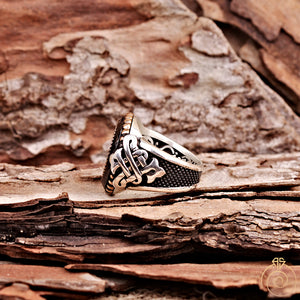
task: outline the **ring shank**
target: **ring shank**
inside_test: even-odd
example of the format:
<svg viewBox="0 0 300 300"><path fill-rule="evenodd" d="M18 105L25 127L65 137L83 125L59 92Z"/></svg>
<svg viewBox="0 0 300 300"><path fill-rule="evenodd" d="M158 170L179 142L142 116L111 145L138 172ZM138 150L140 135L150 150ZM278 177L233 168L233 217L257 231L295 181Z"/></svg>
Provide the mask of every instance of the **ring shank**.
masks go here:
<svg viewBox="0 0 300 300"><path fill-rule="evenodd" d="M198 184L202 170L202 163L198 158L185 148L170 139L155 131L145 128L138 119L131 114L127 114L122 129L118 129L121 133L118 139L113 141L115 146L109 155L105 172L106 178L102 182L107 193L111 195L122 190L127 189L170 192L183 192L191 190Z"/></svg>
<svg viewBox="0 0 300 300"><path fill-rule="evenodd" d="M188 150L174 141L155 131L144 127L138 119L134 117L130 132L132 134L139 135L141 138L141 145L149 150L151 149L145 145L145 141L147 144L147 136L154 140L158 141L158 144L168 145L169 147L174 149L178 154L177 156L173 155L168 155L167 151L160 150L157 146L156 149L152 149L155 153L157 155L163 158L163 159L167 159L173 163L178 164L186 168L189 168L198 172L202 172L202 163L200 159ZM148 142L149 146L154 146ZM179 158L185 158L184 160Z"/></svg>

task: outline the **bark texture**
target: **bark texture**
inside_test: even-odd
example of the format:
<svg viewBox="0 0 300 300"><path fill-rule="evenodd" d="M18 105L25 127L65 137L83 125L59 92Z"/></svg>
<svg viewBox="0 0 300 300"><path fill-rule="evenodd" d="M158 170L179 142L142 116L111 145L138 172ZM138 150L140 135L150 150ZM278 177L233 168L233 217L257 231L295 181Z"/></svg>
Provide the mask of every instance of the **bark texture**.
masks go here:
<svg viewBox="0 0 300 300"><path fill-rule="evenodd" d="M189 282L195 284L201 284L212 285L218 288L227 288L225 287L238 288L253 285L258 285L261 289L267 291L269 288L273 293L276 293L276 289L275 285L266 285L265 279L262 275L266 269L270 272L276 270L276 267L271 265L270 269L267 269L269 265L264 262L258 263L227 263L210 265L212 264L174 264L162 265L158 264L154 265L136 265L132 264L126 265L92 264L83 264L67 265L65 269L72 270L99 270L112 271L118 273L137 276L154 279ZM293 295L295 291L299 293L299 288L294 280L290 280L289 284L281 291L283 296L288 297ZM298 266L294 268L296 277L300 275L300 268ZM290 279L295 278L293 273L291 271ZM283 266L282 270L286 269L289 270L287 266ZM232 274L229 281L228 279L228 273Z"/></svg>
<svg viewBox="0 0 300 300"><path fill-rule="evenodd" d="M205 18L199 18L178 1L159 2L154 0L147 2L132 1L132 5L139 14L147 14L151 19L140 24L116 29L86 31L60 34L43 43L43 50L49 61L69 62L69 73L63 76L45 77L45 73L27 73L23 77L4 81L0 84L1 92L1 127L0 148L4 154L3 159L24 160L37 157L41 153L50 153L39 158L35 162L51 163L70 159L70 155L63 150L66 149L85 162L90 161L97 162L102 159L106 140L111 136L113 127L119 117L130 110L143 119L144 124L174 139L195 152L220 150L256 153L279 153L300 150L300 124L299 119L279 96L263 83L247 64L243 63L234 52L218 27L211 21Z"/></svg>
<svg viewBox="0 0 300 300"><path fill-rule="evenodd" d="M300 112L300 94L299 57L300 53L299 36L298 30L300 23L299 15L300 11L300 6L299 2L295 0L283 1L267 1L251 0L247 1L229 0L197 0L201 7L204 16L235 26L251 37L251 40L255 42L259 51L257 56L255 49L251 48L247 49L250 54L246 55L241 52L241 57L250 63L254 69L261 73L264 77L268 79L275 89L284 95L298 113ZM239 49L241 45L241 40L235 44Z"/></svg>
<svg viewBox="0 0 300 300"><path fill-rule="evenodd" d="M42 168L2 165L1 180L2 193L1 200L1 229L4 253L21 245L38 245L47 243L40 235L51 235L49 244L61 241L61 235L67 236L62 244L62 252L68 253L63 244L76 242L81 243L86 240L86 236L100 236L90 242L103 243L101 236L112 238L124 238L131 242L143 243L137 247L133 245L133 251L157 251L159 256L148 256L149 261L159 257L168 257L182 253L196 251L198 246L220 250L244 256L285 251L294 259L299 260L299 204L296 200L299 195L300 178L299 173L299 154L268 156L252 159L246 157L242 161L239 155L226 155L203 156L206 167L197 191L186 195L164 195L166 194L128 191L111 198L105 195L102 187L99 182L99 168L92 167L81 170L68 168L64 165L55 165L51 167ZM90 249L78 245L76 249L71 250L72 255L78 255L82 260L81 249ZM30 199L26 199L29 194L27 187L31 188ZM35 194L45 198L33 199ZM4 247L6 241L15 242ZM167 251L168 247L171 252L177 249L172 255ZM98 244L98 253L103 254ZM51 256L51 251L42 253ZM123 247L123 243L120 239L121 244L116 248ZM135 252L135 260L140 260ZM57 195L60 190L65 194ZM108 251L104 245L104 254ZM48 198L56 194L56 198ZM217 164L221 159L222 165ZM114 243L119 240L111 239ZM128 244L130 250L132 245Z"/></svg>
<svg viewBox="0 0 300 300"><path fill-rule="evenodd" d="M174 281L185 290L197 289L203 299L211 298L222 289L241 288L248 289L256 300L268 297L288 297L299 294L300 228L300 121L286 101L299 113L299 6L297 1L254 1L200 0L52 1L48 4L38 0L18 2L0 0L1 7L0 90L0 299L89 299L140 286L142 282ZM108 148L116 121L128 111L133 111L147 127L162 133L198 154L205 167L197 188L190 193L172 194L126 191L111 197L105 194L100 182ZM279 269L288 279L278 287ZM262 74L272 87L263 82L253 69ZM153 293L143 299L159 299ZM223 24L232 24L241 30L234 29ZM211 19L218 21L223 31Z"/></svg>

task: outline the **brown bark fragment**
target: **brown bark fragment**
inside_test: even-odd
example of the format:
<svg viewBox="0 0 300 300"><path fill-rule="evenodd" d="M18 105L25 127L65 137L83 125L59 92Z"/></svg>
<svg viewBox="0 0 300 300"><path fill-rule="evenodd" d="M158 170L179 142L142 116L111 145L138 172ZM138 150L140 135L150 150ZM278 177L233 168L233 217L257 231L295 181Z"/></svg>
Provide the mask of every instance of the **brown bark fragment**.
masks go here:
<svg viewBox="0 0 300 300"><path fill-rule="evenodd" d="M296 77L284 71L283 74L272 72L266 67L266 62L262 57L262 53L268 54L249 38L244 44L240 45L236 50L241 58L248 63L272 85L272 87L282 95L293 109L294 111L299 112L300 110L300 105L299 96L291 89L285 83L290 77L294 78ZM281 61L272 59L276 67ZM271 64L270 68L274 68L273 64ZM294 79L295 84L292 85L296 86L297 84ZM278 74L280 78L275 78ZM283 80L279 81L281 77ZM284 66L281 67L285 68Z"/></svg>
<svg viewBox="0 0 300 300"><path fill-rule="evenodd" d="M95 293L102 293L105 289L105 281L95 276L88 273L71 273L59 267L50 267L30 265L4 264L0 264L0 282L7 284L15 282L18 282L37 287L42 287L47 286L48 289L60 289L72 291Z"/></svg>
<svg viewBox="0 0 300 300"><path fill-rule="evenodd" d="M14 283L11 285L0 289L0 296L4 299L13 299L32 300L44 300L45 298L40 296L38 292L35 292L30 289L29 286L22 283Z"/></svg>
<svg viewBox="0 0 300 300"><path fill-rule="evenodd" d="M83 207L96 207L105 204L107 205L117 203L150 203L160 198L170 197L162 193L153 193L129 190L119 194L115 197L110 197L104 193L100 180L103 170L103 164L87 165L81 168L69 163L63 163L58 165L39 167L4 164L0 164L0 182L1 190L0 199L1 203L20 203L37 198L34 202L38 202L38 198L53 198L64 192L68 193L70 199L76 203L76 206ZM249 189L266 188L270 189L279 188L288 189L294 186L300 185L299 166L299 152L288 154L264 155L252 156L248 154L232 153L222 153L224 154L213 153L201 154L200 157L204 164L204 169L197 191L201 192L206 191L234 191L244 189Z"/></svg>
<svg viewBox="0 0 300 300"><path fill-rule="evenodd" d="M233 0L230 4L231 10L236 13L245 18L249 18L256 27L263 33L267 40L272 41L278 37L280 30L284 30L291 35L294 39L296 43L300 43L300 36L298 28L299 24L300 5L298 1L290 0L270 0L262 0L258 1L254 0L249 0L243 1Z"/></svg>
<svg viewBox="0 0 300 300"><path fill-rule="evenodd" d="M285 251L294 259L298 259L300 234L298 190L299 184L299 153L290 154L253 156L229 153L221 154L211 154L201 155L205 167L198 189L192 193L184 195L171 195L133 191L128 190L113 197L106 196L99 181L101 171L93 166L92 168L74 169L74 165L66 164L44 167L28 167L3 164L0 178L2 183L1 210L0 216L2 237L1 253L15 257L35 257L41 259L45 257L61 261L82 261L83 259L139 262L147 260L163 259L186 253L206 253L207 249L248 256L257 255L262 257ZM43 181L44 172L47 180L54 175L60 177L59 181ZM70 193L49 200L52 195L62 191ZM35 194L49 199L33 199ZM38 182L35 173L41 176ZM61 238L53 238L54 233ZM25 198L32 194L32 199ZM13 244L6 243L13 240Z"/></svg>
<svg viewBox="0 0 300 300"><path fill-rule="evenodd" d="M297 93L298 97L300 97L300 82L299 78L296 74L290 73L290 71L284 63L279 59L277 59L264 50L261 51L262 55L262 59L268 70L269 70L274 74L277 79L283 83L288 86L294 91Z"/></svg>
<svg viewBox="0 0 300 300"><path fill-rule="evenodd" d="M212 0L197 0L202 7L204 16L233 25L237 27L247 34L262 47L267 54L273 61L269 69L275 77L283 84L293 91L295 97L289 98L298 113L300 89L298 84L300 80L298 71L300 67L298 57L300 56L299 33L299 23L298 12L300 8L299 3L293 0L276 2L270 1L250 0L244 1ZM284 74L280 73L284 70ZM278 87L279 92L281 87Z"/></svg>
<svg viewBox="0 0 300 300"><path fill-rule="evenodd" d="M60 60L65 56L57 55L51 57L60 59L55 61L46 58L41 50L41 44L53 36L62 32L72 32L90 30L122 27L140 23L147 19L136 11L127 0L113 1L94 0L88 2L80 0L62 2L57 0L48 3L36 0L20 4L13 1L1 1L1 15L0 26L2 29L0 34L1 44L1 49L5 55L9 64L9 68L6 73L6 77L8 79L21 77L28 72L32 72L41 73L50 76L62 76L68 74L69 68L65 60ZM0 77L1 81L6 79L4 77Z"/></svg>
<svg viewBox="0 0 300 300"><path fill-rule="evenodd" d="M271 265L267 262L261 262L247 263L239 262L237 263L207 264L170 264L142 265L126 264L120 265L98 264L88 264L68 265L65 269L72 270L98 270L114 272L134 276L161 280L178 281L186 282L195 284L212 285L218 288L238 288L248 286L257 286L264 291L269 291L269 296L276 292L276 288L271 281L267 283L267 278L262 277L264 270ZM280 289L280 295L287 297L300 293L299 284L300 266L288 266L292 269L286 269L291 272L287 275L289 280L288 284L282 289ZM276 267L273 265L273 271L276 272Z"/></svg>
<svg viewBox="0 0 300 300"><path fill-rule="evenodd" d="M0 162L22 161L30 166L0 163L0 255L11 262L0 262L0 297L31 299L58 298L86 299L97 296L107 290L126 290L137 282L137 277L209 285L219 288L259 287L264 292L269 288L260 278L274 257L282 256L295 263L299 263L300 241L300 121L279 96L261 81L251 69L239 59L218 27L211 21L202 17L197 0L158 0L94 1L87 3L81 0L45 3L35 0L18 5L13 1L2 1L1 14L0 86ZM128 190L113 197L105 195L100 180L110 140L117 118L132 110L146 126L162 133L197 153L205 151L236 151L240 153L201 153L204 169L200 183L194 191L184 194L149 193ZM273 1L199 0L205 16L237 26L249 35L257 44L238 41L236 47L241 55L275 85L281 81L281 89L295 104L299 97L299 55L298 4L291 0L272 5ZM280 293L287 297L299 293L300 266L294 266L296 281L292 278ZM266 260L270 262L211 264L206 262L222 262L224 258L238 260ZM200 263L164 264L176 260L196 261ZM68 271L57 265L69 263ZM54 266L41 266L46 261ZM45 166L39 164L65 163ZM290 14L288 19L281 11Z"/></svg>

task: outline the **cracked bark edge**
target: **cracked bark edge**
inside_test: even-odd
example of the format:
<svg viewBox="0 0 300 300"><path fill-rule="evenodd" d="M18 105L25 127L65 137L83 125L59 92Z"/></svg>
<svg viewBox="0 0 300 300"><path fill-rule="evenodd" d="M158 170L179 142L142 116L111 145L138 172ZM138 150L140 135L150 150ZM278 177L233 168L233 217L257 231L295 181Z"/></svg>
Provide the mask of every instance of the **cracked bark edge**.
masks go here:
<svg viewBox="0 0 300 300"><path fill-rule="evenodd" d="M108 271L137 277L160 280L178 281L196 284L207 285L211 285L217 288L238 288L250 286L256 286L265 292L269 292L269 296L274 296L274 293L279 292L281 296L289 297L300 293L299 282L300 284L300 266L293 266L283 267L282 272L286 272L289 280L281 289L276 289L274 285L267 281L271 273L277 270L275 266L267 262L238 262L236 263L208 264L194 264L190 263L182 264L166 264L146 265L122 264L118 265L106 264L75 264L66 266L67 270L77 271L88 270L88 271L95 270ZM264 271L269 267L268 272L264 275Z"/></svg>
<svg viewBox="0 0 300 300"><path fill-rule="evenodd" d="M60 171L60 182L52 182L35 181L34 173L43 174L43 167L30 167L2 164L0 176L4 194L1 198L1 211L2 253L40 258L44 255L60 260L81 260L87 257L91 259L112 257L116 260L128 259L142 261L146 259L162 259L185 253L208 253L214 251L241 256L252 256L263 257L283 252L295 259L299 259L300 222L299 182L299 153L279 155L265 155L253 156L230 153L216 154L209 153L201 155L205 165L202 184L211 184L210 193L201 189L190 194L164 195L129 191L111 198L105 195L99 182L99 168L91 168L77 169L70 165L60 165L44 167L46 178L50 177L52 167L55 174ZM65 193L53 199L41 199L42 193L45 189L54 193L68 191L66 187L73 188L71 198ZM115 250L110 250L102 246L106 236L112 238L111 243L116 243ZM33 195L41 193L39 198L32 199L28 202L24 201L24 195L28 195L28 187ZM79 236L91 237L91 246L83 244ZM76 247L70 245L71 241L68 237L78 236ZM36 251L40 246L43 250L37 255ZM12 187L20 193L12 193ZM21 180L15 177L22 173ZM222 189L215 184L216 180ZM55 235L63 237L55 239Z"/></svg>
<svg viewBox="0 0 300 300"><path fill-rule="evenodd" d="M298 68L299 70L299 63L296 57L298 57L300 52L300 47L298 41L300 36L296 32L298 27L297 22L297 11L300 11L300 7L297 1L284 2L284 5L278 6L272 4L272 1L265 2L259 1L237 1L219 0L215 1L205 0L197 0L203 10L203 15L214 20L230 24L237 27L248 35L262 47L265 54L260 58L266 68L265 72L272 73L273 77L268 74L267 78L272 82L277 79L279 84L278 88L280 92L282 85L283 94L288 95L288 101L292 101L294 109L299 113L299 105L300 93ZM278 20L284 18L289 12L293 12L288 20L284 20L279 26ZM286 26L288 30L279 30Z"/></svg>

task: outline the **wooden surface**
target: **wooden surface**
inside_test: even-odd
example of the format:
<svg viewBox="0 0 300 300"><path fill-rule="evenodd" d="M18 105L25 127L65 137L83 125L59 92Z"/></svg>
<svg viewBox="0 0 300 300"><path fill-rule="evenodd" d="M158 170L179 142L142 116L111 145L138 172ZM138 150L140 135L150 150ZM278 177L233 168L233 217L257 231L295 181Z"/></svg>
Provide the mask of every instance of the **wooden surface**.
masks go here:
<svg viewBox="0 0 300 300"><path fill-rule="evenodd" d="M0 254L13 258L65 263L93 263L82 268L98 270L97 263L110 263L117 264L109 270L118 270L124 263L167 262L178 257L204 262L220 262L224 259L258 259L271 260L276 256L283 256L291 261L298 262L300 250L299 243L299 219L300 167L299 153L280 155L265 155L253 156L237 153L213 154L201 154L204 165L204 170L200 184L195 191L185 195L177 194L147 193L129 190L111 197L105 195L100 182L102 167L93 165L79 168L70 164L64 164L41 167L30 167L5 164L1 164L1 210L0 214L1 234ZM232 283L225 276L222 282L222 287L231 287ZM266 263L254 267L256 276ZM153 278L172 280L172 277L161 277L158 272ZM146 273L132 273L136 276L147 277ZM219 280L211 274L208 280ZM195 275L204 285L206 281ZM245 285L244 279L236 274ZM35 195L29 200L28 195Z"/></svg>
<svg viewBox="0 0 300 300"><path fill-rule="evenodd" d="M41 167L1 164L0 227L1 233L0 254L13 259L35 261L36 265L46 261L52 264L73 264L66 267L69 271L76 270L82 278L89 278L84 272L98 271L102 280L117 290L123 290L136 284L125 277L120 283L113 278L107 279L106 271L159 280L172 280L196 284L212 285L218 288L243 287L256 284L262 291L267 291L268 281L261 283L260 278L274 257L283 257L297 264L300 256L299 233L300 154L298 153L254 156L238 153L210 153L200 155L205 167L201 181L196 190L188 194L169 194L129 191L110 197L105 194L100 182L102 165L89 165L78 167L68 163ZM0 289L0 294L11 293L15 295L24 288L32 296L27 284L40 290L39 296L46 292L58 295L58 288L66 289L69 296L78 287L57 287L57 275L69 281L67 272L50 267L4 265L3 268L10 268L15 276L7 277L3 271L0 283L22 282L25 286ZM41 288L43 277L26 279L35 269L38 274L43 271L50 278L46 290ZM99 290L92 282L84 289L78 286L81 293L102 293L104 284ZM281 295L292 295L300 292L294 288L294 281L280 290ZM218 265L225 260L265 260L257 263L231 263ZM194 261L198 263L164 265L173 259ZM298 266L291 269L297 273L295 284L298 285ZM138 265L123 265L130 262ZM163 261L162 265L152 264ZM234 275L228 277L228 271Z"/></svg>
<svg viewBox="0 0 300 300"><path fill-rule="evenodd" d="M72 32L89 30L121 27L140 23L147 19L133 8L128 0L117 1L95 0L87 1L79 0L62 2L57 0L48 2L36 0L19 3L12 1L1 1L1 18L0 23L1 55L3 61L0 70L1 81L21 77L30 72L40 73L50 77L55 77L65 75L69 73L69 66L65 60L59 60L58 53L56 55L57 60L55 61L48 58L43 55L42 44L53 36L62 32Z"/></svg>
<svg viewBox="0 0 300 300"><path fill-rule="evenodd" d="M189 283L211 285L220 289L227 288L237 288L256 285L265 291L270 290L276 293L276 288L274 284L266 285L264 274L265 269L270 268L267 272L276 272L276 266L266 262L244 263L239 262L237 263L209 264L173 264L137 265L133 264L123 265L95 264L81 264L67 265L65 268L69 270L101 270L110 271L123 274L137 276L144 278L149 278L159 280L181 281ZM296 279L300 274L300 267L295 265L289 274L290 269L283 264L282 271L286 269L289 280L289 284L281 291L281 296L289 297L300 292Z"/></svg>
<svg viewBox="0 0 300 300"><path fill-rule="evenodd" d="M0 88L0 298L25 299L88 299L107 296L122 291L164 281L172 286L197 292L204 299L221 296L222 288L234 298L232 288L238 288L239 297L248 293L255 299L299 294L300 226L300 119L294 112L299 112L299 4L296 0L278 1L176 0L70 1L43 3L39 0L18 2L0 0L1 9ZM100 183L104 164L116 121L128 111L133 111L144 125L169 137L196 153L204 163L204 170L197 188L190 193L172 194L142 192L129 190L111 197L105 194ZM165 293L153 291L142 299L158 299ZM282 287L278 287L280 269L288 279ZM134 292L126 292L129 298L138 298Z"/></svg>

